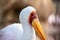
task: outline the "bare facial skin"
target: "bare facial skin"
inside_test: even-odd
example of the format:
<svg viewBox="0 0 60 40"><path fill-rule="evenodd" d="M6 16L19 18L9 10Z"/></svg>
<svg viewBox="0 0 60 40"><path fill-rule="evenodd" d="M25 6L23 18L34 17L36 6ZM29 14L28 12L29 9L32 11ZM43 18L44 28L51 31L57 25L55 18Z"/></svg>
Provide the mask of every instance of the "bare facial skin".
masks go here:
<svg viewBox="0 0 60 40"><path fill-rule="evenodd" d="M30 13L32 14L29 16L29 23L32 24L32 21L37 18L38 18L37 15L38 14L34 11Z"/></svg>

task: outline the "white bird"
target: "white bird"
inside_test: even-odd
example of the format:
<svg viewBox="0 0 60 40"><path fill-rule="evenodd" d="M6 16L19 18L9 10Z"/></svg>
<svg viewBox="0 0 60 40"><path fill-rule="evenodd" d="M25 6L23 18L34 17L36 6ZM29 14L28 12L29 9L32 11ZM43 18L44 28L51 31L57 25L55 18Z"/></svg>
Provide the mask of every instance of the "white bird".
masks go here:
<svg viewBox="0 0 60 40"><path fill-rule="evenodd" d="M38 17L36 13L36 11L33 7L29 6L25 8L20 12L19 18L21 23L22 24L18 23L15 23L7 26L1 30L1 35L0 40L35 40L36 38L36 37L35 30L36 32L41 39L42 40L46 40L45 35L41 26L39 22Z"/></svg>

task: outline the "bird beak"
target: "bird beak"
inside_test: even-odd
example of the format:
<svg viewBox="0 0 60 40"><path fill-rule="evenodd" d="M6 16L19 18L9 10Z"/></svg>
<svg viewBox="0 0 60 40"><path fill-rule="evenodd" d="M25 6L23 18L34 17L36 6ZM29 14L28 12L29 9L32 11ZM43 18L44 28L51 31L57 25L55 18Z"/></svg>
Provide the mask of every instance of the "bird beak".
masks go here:
<svg viewBox="0 0 60 40"><path fill-rule="evenodd" d="M32 25L40 38L42 39L40 40L46 40L46 38L41 25L38 19L37 18L32 21Z"/></svg>

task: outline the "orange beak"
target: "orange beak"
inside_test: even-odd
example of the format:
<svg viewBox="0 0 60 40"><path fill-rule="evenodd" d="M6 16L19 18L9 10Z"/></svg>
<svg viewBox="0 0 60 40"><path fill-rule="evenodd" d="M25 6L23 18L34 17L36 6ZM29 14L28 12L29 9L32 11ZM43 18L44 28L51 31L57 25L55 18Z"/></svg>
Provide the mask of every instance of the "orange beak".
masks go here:
<svg viewBox="0 0 60 40"><path fill-rule="evenodd" d="M32 23L33 28L34 28L38 35L41 39L42 40L46 40L46 37L44 33L41 25L38 19L37 18L33 20Z"/></svg>

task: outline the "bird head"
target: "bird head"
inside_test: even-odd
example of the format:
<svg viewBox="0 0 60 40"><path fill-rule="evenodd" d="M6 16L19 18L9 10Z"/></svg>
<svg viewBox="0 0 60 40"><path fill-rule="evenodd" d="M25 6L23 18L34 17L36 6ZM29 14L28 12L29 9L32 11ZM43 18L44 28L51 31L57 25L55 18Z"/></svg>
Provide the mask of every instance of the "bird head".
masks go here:
<svg viewBox="0 0 60 40"><path fill-rule="evenodd" d="M29 21L29 17L32 12L35 11L33 12L37 11L32 7L31 6L27 7L23 9L22 10L20 13L20 21L22 22L23 21L24 23L25 21L28 22ZM22 20L22 21L21 21L21 20Z"/></svg>
<svg viewBox="0 0 60 40"><path fill-rule="evenodd" d="M45 35L43 31L42 27L39 21L35 8L31 7L33 6L29 6L25 8L20 12L20 19L21 23L24 22L24 23L28 22L35 30L38 35L41 39L42 40L46 40Z"/></svg>

